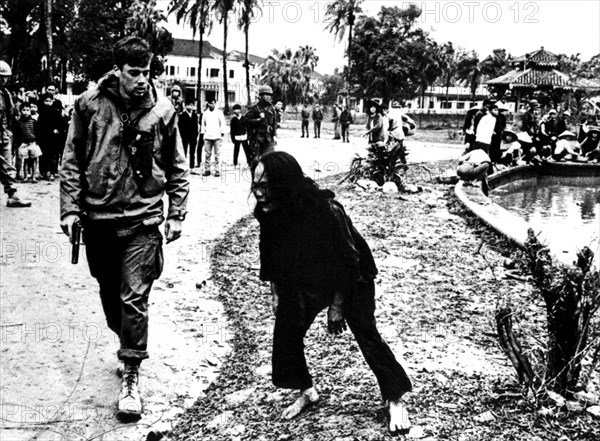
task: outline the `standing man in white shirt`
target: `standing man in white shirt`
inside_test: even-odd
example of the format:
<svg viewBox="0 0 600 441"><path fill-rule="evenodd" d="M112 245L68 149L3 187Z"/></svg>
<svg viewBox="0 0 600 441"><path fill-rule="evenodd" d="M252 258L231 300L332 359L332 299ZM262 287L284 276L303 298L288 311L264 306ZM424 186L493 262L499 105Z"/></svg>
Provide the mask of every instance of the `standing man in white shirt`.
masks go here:
<svg viewBox="0 0 600 441"><path fill-rule="evenodd" d="M211 158L214 151L215 158L215 170L214 177L220 177L220 152L222 140L225 132L226 125L224 116L221 110L216 109L216 105L215 100L211 100L208 104L208 109L202 114L201 127L201 131L204 141L204 158L205 170L202 176L207 176L211 175L210 166Z"/></svg>
<svg viewBox="0 0 600 441"><path fill-rule="evenodd" d="M492 104L489 108L489 113L482 117L476 129L475 149L481 149L489 154L493 135L494 137L496 126L496 119L499 112L497 104Z"/></svg>

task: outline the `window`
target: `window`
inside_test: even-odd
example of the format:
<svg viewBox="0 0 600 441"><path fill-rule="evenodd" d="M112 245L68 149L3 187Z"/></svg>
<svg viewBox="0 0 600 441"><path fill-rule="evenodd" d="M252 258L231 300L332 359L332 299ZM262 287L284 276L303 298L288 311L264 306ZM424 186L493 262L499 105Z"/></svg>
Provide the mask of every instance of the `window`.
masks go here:
<svg viewBox="0 0 600 441"><path fill-rule="evenodd" d="M432 100L430 100L428 101L429 105L428 104L429 109L433 109L434 107L434 101Z"/></svg>
<svg viewBox="0 0 600 441"><path fill-rule="evenodd" d="M235 92L233 92L229 91L227 94L229 103L230 102L235 102L236 100L236 96Z"/></svg>
<svg viewBox="0 0 600 441"><path fill-rule="evenodd" d="M214 78L218 77L219 75L219 69L211 68L210 71L209 77Z"/></svg>
<svg viewBox="0 0 600 441"><path fill-rule="evenodd" d="M465 107L465 102L457 102L457 104L456 108L459 109L464 109Z"/></svg>
<svg viewBox="0 0 600 441"><path fill-rule="evenodd" d="M173 76L175 75L175 66L169 66L170 71L169 72L170 75Z"/></svg>
<svg viewBox="0 0 600 441"><path fill-rule="evenodd" d="M196 69L195 67L191 67L190 69L190 73L189 76L194 77L196 76Z"/></svg>
<svg viewBox="0 0 600 441"><path fill-rule="evenodd" d="M229 78L234 78L234 70L229 70Z"/></svg>
<svg viewBox="0 0 600 441"><path fill-rule="evenodd" d="M406 106L406 108L411 109L412 107L412 103L407 103Z"/></svg>
<svg viewBox="0 0 600 441"><path fill-rule="evenodd" d="M452 107L452 102L448 102L444 101L445 102L441 102L441 109L451 109Z"/></svg>

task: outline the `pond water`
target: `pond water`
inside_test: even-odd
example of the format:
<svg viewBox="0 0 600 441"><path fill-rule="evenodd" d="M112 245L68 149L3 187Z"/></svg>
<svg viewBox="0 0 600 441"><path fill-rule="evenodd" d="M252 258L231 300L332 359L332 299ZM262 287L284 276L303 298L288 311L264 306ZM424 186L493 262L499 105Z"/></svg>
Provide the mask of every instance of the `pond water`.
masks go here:
<svg viewBox="0 0 600 441"><path fill-rule="evenodd" d="M600 180L596 178L542 176L536 179L522 180L495 188L490 195L493 201L510 211L519 215L532 225L534 230L543 232L552 250L556 253L565 253L575 255L575 251L585 246L589 246L596 254L595 262L598 263L600 254Z"/></svg>

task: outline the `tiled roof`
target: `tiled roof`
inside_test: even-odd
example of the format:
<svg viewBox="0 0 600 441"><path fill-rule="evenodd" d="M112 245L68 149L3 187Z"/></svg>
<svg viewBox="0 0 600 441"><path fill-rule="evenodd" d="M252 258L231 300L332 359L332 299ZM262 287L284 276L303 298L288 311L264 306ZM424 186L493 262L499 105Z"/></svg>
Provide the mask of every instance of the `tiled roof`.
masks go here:
<svg viewBox="0 0 600 441"><path fill-rule="evenodd" d="M173 49L169 55L179 56L196 57L198 56L198 49L199 41L195 40L174 39ZM223 51L216 48L208 41L204 40L203 42L202 55L203 58L213 58L222 57Z"/></svg>
<svg viewBox="0 0 600 441"><path fill-rule="evenodd" d="M502 84L509 84L513 87L527 87L550 86L556 88L575 88L577 86L571 82L568 75L553 69L549 70L527 69L523 71L519 70L514 70L500 77L487 81L487 85Z"/></svg>
<svg viewBox="0 0 600 441"><path fill-rule="evenodd" d="M197 40L174 39L174 44L173 49L169 55L197 58L199 41ZM222 58L223 54L222 50L215 47L208 41L204 40L203 43L202 58ZM234 50L228 52L228 61L239 61L243 62L245 58L244 52ZM251 64L258 65L262 64L266 59L249 53L248 57Z"/></svg>
<svg viewBox="0 0 600 441"><path fill-rule="evenodd" d="M512 59L511 62L514 63L527 62L529 68L532 64L536 66L543 66L554 67L558 66L558 56L544 49L542 46L541 49Z"/></svg>

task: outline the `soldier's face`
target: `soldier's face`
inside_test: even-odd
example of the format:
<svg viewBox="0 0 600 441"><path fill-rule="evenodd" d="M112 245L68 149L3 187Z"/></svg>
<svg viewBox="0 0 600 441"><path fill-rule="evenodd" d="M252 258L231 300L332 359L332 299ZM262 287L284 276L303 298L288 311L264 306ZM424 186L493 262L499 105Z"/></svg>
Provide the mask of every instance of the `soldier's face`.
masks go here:
<svg viewBox="0 0 600 441"><path fill-rule="evenodd" d="M148 92L149 88L150 62L144 66L132 66L128 64L125 64L122 69L118 69L115 65L115 71L119 77L120 85L120 91L130 98L141 98Z"/></svg>
<svg viewBox="0 0 600 441"><path fill-rule="evenodd" d="M269 103L273 102L272 101L272 95L268 94L263 94L262 97L263 100Z"/></svg>

